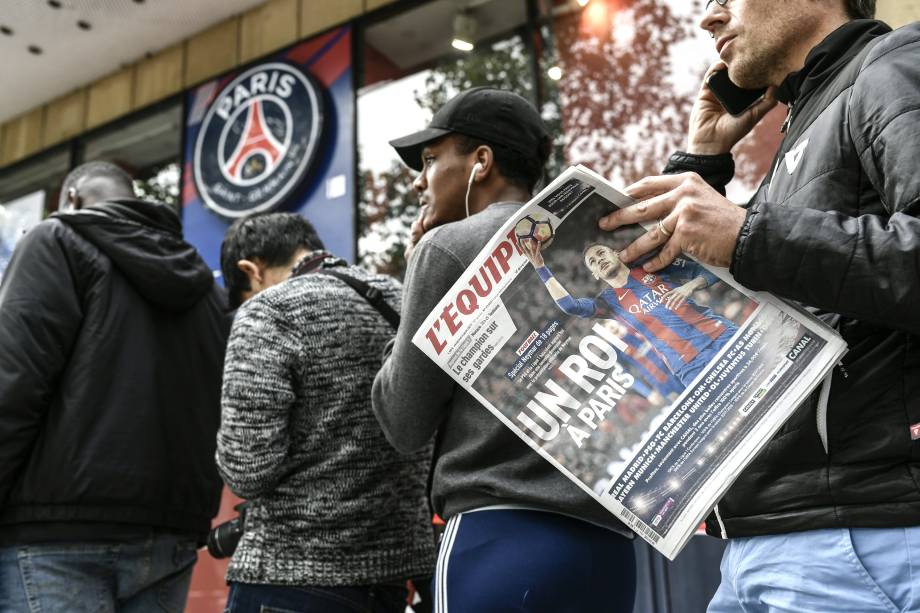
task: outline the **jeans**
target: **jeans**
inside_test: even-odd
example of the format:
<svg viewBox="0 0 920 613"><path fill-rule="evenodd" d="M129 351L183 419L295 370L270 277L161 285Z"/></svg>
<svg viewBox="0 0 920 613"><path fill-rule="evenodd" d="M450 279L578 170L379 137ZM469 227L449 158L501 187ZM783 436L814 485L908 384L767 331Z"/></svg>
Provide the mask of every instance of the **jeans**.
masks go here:
<svg viewBox="0 0 920 613"><path fill-rule="evenodd" d="M0 547L0 613L107 613L111 612L136 613L158 612L179 613L184 610L193 567L197 559L197 544L193 539L162 533L152 533L148 538L116 543L60 543Z"/></svg>
<svg viewBox="0 0 920 613"><path fill-rule="evenodd" d="M305 586L301 587L250 584L231 582L225 613L405 613L408 592L405 587L392 585L322 587Z"/></svg>
<svg viewBox="0 0 920 613"><path fill-rule="evenodd" d="M882 529L829 529L777 535L732 539L725 551L721 565L722 582L708 609L708 613L850 612L869 613L920 613L920 527Z"/></svg>

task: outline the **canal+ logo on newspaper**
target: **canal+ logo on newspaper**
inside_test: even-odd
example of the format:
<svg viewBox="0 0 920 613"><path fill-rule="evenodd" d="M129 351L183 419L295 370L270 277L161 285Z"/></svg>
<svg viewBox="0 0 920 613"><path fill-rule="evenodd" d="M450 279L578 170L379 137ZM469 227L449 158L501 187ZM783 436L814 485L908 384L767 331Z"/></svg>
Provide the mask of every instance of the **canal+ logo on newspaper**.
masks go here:
<svg viewBox="0 0 920 613"><path fill-rule="evenodd" d="M234 218L272 209L294 193L309 170L320 144L324 115L322 93L314 80L294 65L279 61L258 65L237 76L218 93L205 114L196 141L193 160L193 174L196 187L205 205L224 216Z"/></svg>

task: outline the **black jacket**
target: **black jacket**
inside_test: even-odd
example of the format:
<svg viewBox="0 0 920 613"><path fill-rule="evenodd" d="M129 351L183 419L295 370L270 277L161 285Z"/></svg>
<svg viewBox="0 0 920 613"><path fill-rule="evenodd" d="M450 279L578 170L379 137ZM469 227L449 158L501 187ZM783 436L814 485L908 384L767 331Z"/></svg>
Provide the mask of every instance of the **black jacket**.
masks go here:
<svg viewBox="0 0 920 613"><path fill-rule="evenodd" d="M199 254L182 239L178 218L164 205L128 200L101 204L76 213L58 214L34 227L19 243L0 286L0 543L108 539L151 528L203 535L217 511L221 487L214 460L215 437L219 421L222 363L229 326L225 298Z"/></svg>
<svg viewBox="0 0 920 613"><path fill-rule="evenodd" d="M912 439L911 426L920 423L920 32L918 23L893 31L879 21L853 21L837 30L811 52L802 71L790 76L780 89L780 98L792 104L789 127L772 172L752 199L730 268L735 278L749 288L768 291L806 306L840 330L850 349L822 396L818 391L800 408L732 486L706 522L711 535L745 536L837 527L891 527L920 525L920 440ZM712 157L699 170L718 186ZM676 156L671 165L687 168L693 157Z"/></svg>

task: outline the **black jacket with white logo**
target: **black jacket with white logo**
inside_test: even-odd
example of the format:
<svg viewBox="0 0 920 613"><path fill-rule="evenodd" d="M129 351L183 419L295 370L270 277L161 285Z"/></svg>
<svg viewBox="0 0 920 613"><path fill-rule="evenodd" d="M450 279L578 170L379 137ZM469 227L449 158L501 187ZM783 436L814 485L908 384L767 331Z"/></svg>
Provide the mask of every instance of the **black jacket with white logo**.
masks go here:
<svg viewBox="0 0 920 613"><path fill-rule="evenodd" d="M920 22L893 31L876 21L853 21L834 32L810 53L803 70L790 76L780 89L780 99L791 103L790 124L773 169L751 201L730 269L741 284L799 302L839 329L850 349L829 385L802 405L725 495L707 521L708 532L718 536L746 536L838 527L894 527L920 524L920 441L912 438L911 425L920 424L920 218ZM718 186L712 158L701 160L700 175ZM690 169L693 156L675 154L668 170Z"/></svg>
<svg viewBox="0 0 920 613"><path fill-rule="evenodd" d="M0 545L40 541L117 539L151 528L203 534L217 510L221 486L214 459L220 408L220 389L224 349L229 329L225 300L205 262L182 237L178 218L164 205L135 201L117 201L94 206L80 212L56 215L35 227L20 241L0 286Z"/></svg>

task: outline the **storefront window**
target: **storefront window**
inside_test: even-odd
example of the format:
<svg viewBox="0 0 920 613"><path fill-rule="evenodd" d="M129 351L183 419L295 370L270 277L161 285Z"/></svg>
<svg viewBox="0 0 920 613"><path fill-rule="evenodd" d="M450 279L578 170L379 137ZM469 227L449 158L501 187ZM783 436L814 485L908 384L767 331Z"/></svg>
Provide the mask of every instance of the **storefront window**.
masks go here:
<svg viewBox="0 0 920 613"><path fill-rule="evenodd" d="M38 192L43 192L46 213L56 209L61 184L70 167L70 150L66 147L62 147L41 155L31 160L0 171L0 204L6 204L28 195Z"/></svg>
<svg viewBox="0 0 920 613"><path fill-rule="evenodd" d="M175 102L114 125L88 137L76 141L79 161L111 161L124 169L135 178L135 190L138 197L160 201L178 208L180 174L181 104ZM0 277L19 239L45 216L58 208L61 186L72 165L73 143L67 143L29 160L0 171Z"/></svg>
<svg viewBox="0 0 920 613"><path fill-rule="evenodd" d="M0 280L2 278L16 245L25 233L41 221L46 214L57 208L61 183L69 168L70 154L68 148L60 148L49 153L39 156L35 159L0 172Z"/></svg>
<svg viewBox="0 0 920 613"><path fill-rule="evenodd" d="M424 127L438 108L455 94L470 87L488 85L510 89L532 100L537 101L531 52L527 43L527 3L523 0L496 0L474 3L465 10L452 0L438 0L368 27L363 38L364 77L358 95L358 135L360 188L359 211L359 257L364 266L400 276L405 266L403 255L408 229L418 210L417 198L410 187L415 174L403 165L387 142ZM465 52L451 48L451 41L459 34L467 35L475 48Z"/></svg>
<svg viewBox="0 0 920 613"><path fill-rule="evenodd" d="M181 176L179 162L170 162L163 165L157 165L150 168L148 172L143 173L135 178L135 191L140 198L166 203L174 207L178 207L180 189L179 185Z"/></svg>
<svg viewBox="0 0 920 613"><path fill-rule="evenodd" d="M181 104L177 101L135 119L131 119L128 124L119 124L87 139L82 143L81 158L84 162L101 160L113 162L127 171L135 178L135 191L139 197L163 202L178 208L180 171L180 159L182 124Z"/></svg>

